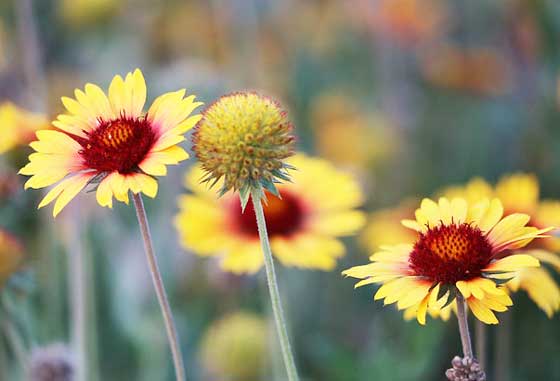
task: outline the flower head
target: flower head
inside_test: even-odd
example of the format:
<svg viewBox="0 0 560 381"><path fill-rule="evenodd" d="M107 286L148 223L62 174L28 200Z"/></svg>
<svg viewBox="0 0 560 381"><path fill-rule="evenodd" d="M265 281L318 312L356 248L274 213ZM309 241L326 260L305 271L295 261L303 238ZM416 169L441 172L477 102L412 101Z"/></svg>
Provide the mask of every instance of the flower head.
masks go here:
<svg viewBox="0 0 560 381"><path fill-rule="evenodd" d="M22 146L27 144L33 140L35 131L48 127L48 121L42 114L34 113L23 109L9 102L0 103L0 155L18 146Z"/></svg>
<svg viewBox="0 0 560 381"><path fill-rule="evenodd" d="M460 198L451 199L441 198L438 203L425 198L415 213L417 220L403 220L404 225L419 233L415 242L383 247L381 251L370 256L371 264L354 267L343 272L347 276L362 279L356 286L383 282L374 299L385 299L385 304L397 303L398 309L415 309L418 322L424 324L428 309L441 309L454 301L458 291L463 295L474 315L485 323L494 324L498 322L493 311L505 311L512 302L508 295L499 285L515 276L515 272L522 268L539 266L539 261L530 255L513 254L512 250L525 246L535 238L539 238L553 228L538 229L527 225L530 217L524 214L512 214L503 218L503 208L499 199L485 199L473 205Z"/></svg>
<svg viewBox="0 0 560 381"><path fill-rule="evenodd" d="M539 228L560 225L560 200L539 200L539 183L535 175L518 173L502 177L494 188L483 179L477 178L472 180L463 186L456 186L445 189L442 194L449 196L451 195L467 197L472 202L476 202L488 197L498 197L503 203L505 215L516 213L524 213L530 216L529 225ZM560 258L556 253L560 248L560 238L552 236L535 241L523 249L523 253L531 255L538 259L541 263L547 265L537 268L524 268L517 271L514 278L506 284L511 291L525 290L533 301L550 317L560 309L560 288L548 270L553 269L560 273Z"/></svg>
<svg viewBox="0 0 560 381"><path fill-rule="evenodd" d="M23 258L23 247L17 239L7 232L0 229L0 286L18 269Z"/></svg>
<svg viewBox="0 0 560 381"><path fill-rule="evenodd" d="M75 360L73 355L66 345L57 343L44 347L34 349L31 355L28 372L28 379L31 381L70 381L75 379Z"/></svg>
<svg viewBox="0 0 560 381"><path fill-rule="evenodd" d="M278 185L278 191L282 198L270 197L264 211L273 253L283 265L312 269L331 270L336 266L337 258L344 255L345 249L337 237L353 234L363 226L365 218L362 212L355 210L362 202L362 193L356 181L348 175L339 171L326 161L298 154L288 160L288 164L299 168L293 174L292 182ZM182 245L187 249L201 256L218 256L222 269L236 273L254 273L262 267L263 260L253 207L250 202L243 214L238 198L231 194L218 199L205 185L198 183L203 169L195 166L186 176L186 187L193 193L182 196L179 202L180 210L175 222L180 235Z"/></svg>
<svg viewBox="0 0 560 381"><path fill-rule="evenodd" d="M265 368L267 362L268 332L266 321L257 315L245 312L236 312L225 316L221 319L213 323L203 337L201 345L200 356L205 371L218 379L226 379L234 381L240 381L258 379Z"/></svg>
<svg viewBox="0 0 560 381"><path fill-rule="evenodd" d="M275 183L288 178L286 171L289 167L283 160L292 155L295 138L292 134L292 125L278 103L271 99L254 93L234 93L220 98L205 110L202 118L195 128L193 136L193 148L203 168L207 173L204 180L214 183L224 178L220 193L223 195L231 189L240 191L243 199L247 197L250 190L263 188L276 195Z"/></svg>
<svg viewBox="0 0 560 381"><path fill-rule="evenodd" d="M42 130L37 132L38 140L29 144L37 152L29 155L29 163L20 170L21 174L33 176L25 183L25 188L42 188L59 182L45 197L40 204L39 208L56 200L53 213L54 217L88 184L97 184L96 199L101 206L112 207L112 198L128 203L128 192L143 193L150 197L155 197L158 185L153 176L166 176L166 165L175 164L188 158L186 151L177 145L185 139L183 134L199 121L200 115L189 116L201 103L195 101L195 96L185 97L185 89L165 94L155 99L147 113L143 112L146 96L146 85L141 71L137 69L132 73L128 73L124 79L120 75L115 76L109 87L108 96L96 85L86 84L85 91L77 89L75 93L76 99L63 97L62 101L68 112L59 116L53 123L55 130Z"/></svg>

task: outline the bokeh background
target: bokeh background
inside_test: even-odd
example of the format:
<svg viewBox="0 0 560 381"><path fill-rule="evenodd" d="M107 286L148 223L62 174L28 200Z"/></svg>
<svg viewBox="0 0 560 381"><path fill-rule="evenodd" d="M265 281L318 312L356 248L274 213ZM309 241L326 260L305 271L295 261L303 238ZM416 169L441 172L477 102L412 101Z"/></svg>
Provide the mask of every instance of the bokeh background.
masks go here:
<svg viewBox="0 0 560 381"><path fill-rule="evenodd" d="M63 110L60 98L89 81L106 88L113 76L141 67L148 83L148 102L163 92L185 87L206 103L227 92L248 89L259 90L283 101L297 130L298 149L329 160L357 177L367 197L363 209L369 213L434 194L440 188L481 176L494 183L504 173L522 171L537 174L544 198L560 198L560 137L557 89L560 35L560 4L557 0L450 1L426 0L204 0L195 1L103 0L1 0L0 5L0 99L46 115L50 121ZM0 156L0 227L21 242L26 259L24 267L2 290L15 324L29 347L64 341L86 367L88 380L173 380L173 374L161 317L148 273L133 208L119 203L111 210L98 207L92 194L79 195L55 221L48 209L36 211L41 191L23 191L24 178L15 175L31 150L23 144ZM277 266L280 288L299 367L304 380L337 381L368 380L441 380L451 358L461 350L455 321L430 320L425 327L404 320L399 312L372 300L373 287L353 291L353 282L340 276L341 269L366 262L370 252L367 233L344 240L348 251L333 272L309 271ZM180 248L173 222L183 177L192 160L170 169L169 175L161 180L158 198L146 201L159 260L175 313L190 380L285 380L273 329L263 271L254 276L236 276L222 272L213 259L200 258ZM503 326L488 328L490 380L560 380L560 324L557 316L550 319L520 292ZM0 357L3 381L22 379L13 352L4 350ZM33 18L25 7L32 2Z"/></svg>

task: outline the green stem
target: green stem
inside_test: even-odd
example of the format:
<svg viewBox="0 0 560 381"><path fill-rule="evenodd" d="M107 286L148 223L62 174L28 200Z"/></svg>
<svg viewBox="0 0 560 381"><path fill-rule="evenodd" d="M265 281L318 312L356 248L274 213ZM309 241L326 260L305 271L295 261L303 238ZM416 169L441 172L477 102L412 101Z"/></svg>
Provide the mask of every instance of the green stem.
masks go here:
<svg viewBox="0 0 560 381"><path fill-rule="evenodd" d="M473 358L473 354L468 324L466 309L465 305L465 301L463 297L459 291L456 298L457 306L457 315L459 326L460 335L462 344L464 357Z"/></svg>
<svg viewBox="0 0 560 381"><path fill-rule="evenodd" d="M266 222L261 201L261 192L254 189L251 193L251 198L253 203L261 245L263 251L265 267L272 308L283 357L289 381L297 381L299 379L287 332L286 325L282 308L274 266L273 258L267 231Z"/></svg>
<svg viewBox="0 0 560 381"><path fill-rule="evenodd" d="M139 194L133 194L133 199L142 236L144 243L145 251L152 279L160 306L164 320L171 351L176 374L176 381L185 381L184 366L175 324L159 269L157 263L154 251L148 222L141 195Z"/></svg>
<svg viewBox="0 0 560 381"><path fill-rule="evenodd" d="M14 325L11 320L12 316L10 309L8 305L7 296L3 294L2 301L2 307L4 320L2 322L2 329L8 342L10 348L12 352L20 364L21 369L25 371L27 365L27 361L28 355L26 350L26 346L23 339L17 329Z"/></svg>

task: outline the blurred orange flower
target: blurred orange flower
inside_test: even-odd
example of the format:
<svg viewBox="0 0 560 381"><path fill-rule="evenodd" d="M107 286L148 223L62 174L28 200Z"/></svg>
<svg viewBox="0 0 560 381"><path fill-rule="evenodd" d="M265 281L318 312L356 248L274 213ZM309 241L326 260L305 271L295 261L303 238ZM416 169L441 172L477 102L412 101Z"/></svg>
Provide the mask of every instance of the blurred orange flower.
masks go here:
<svg viewBox="0 0 560 381"><path fill-rule="evenodd" d="M436 86L480 95L495 96L501 95L511 90L512 82L511 67L501 54L488 48L477 48L463 49L451 46L444 46L429 51L424 56L422 64L423 75L427 81Z"/></svg>
<svg viewBox="0 0 560 381"><path fill-rule="evenodd" d="M13 236L11 234L0 228L0 286L18 269L23 258L23 248L19 241Z"/></svg>
<svg viewBox="0 0 560 381"><path fill-rule="evenodd" d="M438 0L381 0L374 2L367 0L359 0L356 5L353 1L351 7L354 9L357 16L363 19L369 29L382 36L398 42L404 45L411 45L428 40L434 39L442 33L446 23L447 15L446 3Z"/></svg>

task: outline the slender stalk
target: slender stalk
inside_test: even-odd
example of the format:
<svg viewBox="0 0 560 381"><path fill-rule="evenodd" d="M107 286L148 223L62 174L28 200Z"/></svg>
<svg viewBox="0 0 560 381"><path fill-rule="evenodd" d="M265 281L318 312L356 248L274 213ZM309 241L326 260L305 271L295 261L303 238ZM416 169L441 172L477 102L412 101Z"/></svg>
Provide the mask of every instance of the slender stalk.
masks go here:
<svg viewBox="0 0 560 381"><path fill-rule="evenodd" d="M486 334L487 330L485 324L477 320L475 327L475 339L476 353L476 357L479 362L480 366L485 369L487 353L486 344L487 343L486 338Z"/></svg>
<svg viewBox="0 0 560 381"><path fill-rule="evenodd" d="M19 38L22 63L22 72L25 83L25 87L28 106L32 107L35 111L45 111L45 93L44 72L42 64L39 40L37 30L37 26L33 10L33 0L19 0L15 2L16 7L17 23Z"/></svg>
<svg viewBox="0 0 560 381"><path fill-rule="evenodd" d="M460 334L463 350L464 357L473 358L473 354L470 336L469 332L465 301L463 297L459 291L456 298L457 304L457 315L459 327Z"/></svg>
<svg viewBox="0 0 560 381"><path fill-rule="evenodd" d="M66 254L70 270L68 282L71 286L69 290L71 319L71 339L73 350L76 355L76 381L86 381L89 368L88 360L87 335L87 329L89 321L89 316L87 312L88 299L87 286L87 278L84 260L85 253L82 247L81 237L81 233L78 227L77 221L79 221L79 210L73 206L65 221L65 227L64 231L65 235Z"/></svg>
<svg viewBox="0 0 560 381"><path fill-rule="evenodd" d="M3 329L12 351L15 356L20 364L21 369L26 369L27 363L27 354L24 343L15 326L8 320L3 322Z"/></svg>
<svg viewBox="0 0 560 381"><path fill-rule="evenodd" d="M168 300L156 259L151 238L150 231L142 198L140 194L133 194L133 199L140 228L144 244L145 251L152 279L158 299L164 320L171 351L176 374L176 381L185 381L184 366L176 329L170 306Z"/></svg>
<svg viewBox="0 0 560 381"><path fill-rule="evenodd" d="M2 295L2 303L0 311L3 313L2 329L8 342L9 347L19 363L22 370L26 370L28 356L25 343L18 330L11 320L13 316L8 305L8 300L6 295Z"/></svg>
<svg viewBox="0 0 560 381"><path fill-rule="evenodd" d="M297 381L299 379L287 332L286 325L282 308L278 287L274 266L272 254L267 231L266 222L261 201L261 194L257 191L252 191L251 196L255 213L261 245L263 251L265 267L271 302L282 353L289 381Z"/></svg>

